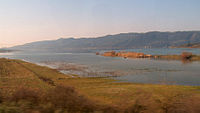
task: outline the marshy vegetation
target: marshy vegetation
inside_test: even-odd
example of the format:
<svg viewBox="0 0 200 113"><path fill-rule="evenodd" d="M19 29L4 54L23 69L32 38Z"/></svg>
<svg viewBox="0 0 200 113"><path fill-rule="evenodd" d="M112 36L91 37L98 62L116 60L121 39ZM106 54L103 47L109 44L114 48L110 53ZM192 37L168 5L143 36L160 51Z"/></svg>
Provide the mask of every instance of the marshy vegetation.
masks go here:
<svg viewBox="0 0 200 113"><path fill-rule="evenodd" d="M50 69L50 68L33 64L18 60L0 59L0 113L89 113L87 112L96 113L200 113L200 87L190 86L161 85L143 84L123 83L115 82L115 80L105 78L91 77L90 78L84 77L73 77L73 78L69 75L65 75L61 73L54 69Z"/></svg>

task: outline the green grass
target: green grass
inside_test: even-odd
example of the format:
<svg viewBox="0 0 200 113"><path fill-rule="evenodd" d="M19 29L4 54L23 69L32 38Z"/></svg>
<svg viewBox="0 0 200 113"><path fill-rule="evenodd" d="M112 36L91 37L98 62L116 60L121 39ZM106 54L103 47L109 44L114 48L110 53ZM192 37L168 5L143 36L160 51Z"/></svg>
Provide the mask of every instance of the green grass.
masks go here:
<svg viewBox="0 0 200 113"><path fill-rule="evenodd" d="M17 60L0 59L0 92L3 98L3 102L0 106L0 113L4 110L9 110L24 111L23 106L29 106L27 109L30 110L40 112L36 109L52 107L55 102L47 99L43 96L37 107L30 108L30 106L35 106L34 104L26 101L19 101L22 103L13 104L9 99L21 88L29 88L28 92L34 91L38 91L44 94L40 95L47 95L49 91L59 86L73 87L77 93L77 97L73 97L80 101L81 99L78 95L83 95L88 101L92 105L101 106L94 109L101 109L103 113L103 111L108 111L111 113L116 111L120 112L137 113L141 112L148 113L171 113L175 112L180 113L200 113L200 87L196 86L187 86L165 85L142 84L126 83L116 82L115 80L104 78L81 78L77 76L72 78L71 75L65 75L61 73L56 70L48 68L49 67L40 66L26 62ZM60 90L53 95L59 94ZM60 99L58 95L58 101Z"/></svg>

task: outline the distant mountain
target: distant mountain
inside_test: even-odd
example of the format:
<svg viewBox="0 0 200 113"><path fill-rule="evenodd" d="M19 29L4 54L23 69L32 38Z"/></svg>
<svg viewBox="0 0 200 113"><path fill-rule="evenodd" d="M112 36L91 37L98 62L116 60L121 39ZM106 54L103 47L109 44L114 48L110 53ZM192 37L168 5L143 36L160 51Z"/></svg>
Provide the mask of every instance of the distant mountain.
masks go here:
<svg viewBox="0 0 200 113"><path fill-rule="evenodd" d="M2 49L0 49L0 53L4 53L13 52L14 50Z"/></svg>
<svg viewBox="0 0 200 113"><path fill-rule="evenodd" d="M144 48L167 48L173 46L179 46L184 44L200 42L200 31L180 31L178 32L157 32L137 33L124 33L113 35L109 35L101 37L93 38L81 38L77 39L71 38L62 38L57 40L45 41L36 42L30 43L24 45L16 46L8 49L22 50L29 51L45 52L43 51L50 52L92 52L102 50L123 49Z"/></svg>
<svg viewBox="0 0 200 113"><path fill-rule="evenodd" d="M191 44L190 43L186 44L174 47L175 48L200 48L200 43L195 43Z"/></svg>

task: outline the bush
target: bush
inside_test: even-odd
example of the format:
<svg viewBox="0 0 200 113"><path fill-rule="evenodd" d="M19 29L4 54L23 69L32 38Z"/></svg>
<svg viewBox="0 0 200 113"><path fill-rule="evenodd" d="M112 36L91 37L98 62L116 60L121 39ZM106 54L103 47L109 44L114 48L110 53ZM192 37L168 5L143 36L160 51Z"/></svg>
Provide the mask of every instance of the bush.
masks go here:
<svg viewBox="0 0 200 113"><path fill-rule="evenodd" d="M14 113L19 111L27 113L34 111L36 111L39 113L66 113L64 112L71 113L91 113L99 111L101 113L122 113L123 111L124 110L114 106L100 105L97 104L85 97L81 95L72 87L64 86L60 85L53 88L44 93L39 92L39 90L36 90L28 88L20 88L13 93L6 102L10 104L3 104L7 106L8 107L0 107L0 113L3 112L10 112L10 111Z"/></svg>
<svg viewBox="0 0 200 113"><path fill-rule="evenodd" d="M86 113L90 112L92 112L95 110L95 106L94 103L93 103L84 97L78 94L74 89L75 88L64 86L56 86L55 88L49 91L46 97L47 97L47 101L48 101L52 104L55 109L64 109L68 111L69 112L88 112Z"/></svg>
<svg viewBox="0 0 200 113"><path fill-rule="evenodd" d="M21 88L17 90L16 90L15 94L14 92L11 98L11 102L12 101L18 102L23 100L28 101L34 104L36 104L40 102L40 97L41 93L39 93L39 91L31 89L25 88Z"/></svg>

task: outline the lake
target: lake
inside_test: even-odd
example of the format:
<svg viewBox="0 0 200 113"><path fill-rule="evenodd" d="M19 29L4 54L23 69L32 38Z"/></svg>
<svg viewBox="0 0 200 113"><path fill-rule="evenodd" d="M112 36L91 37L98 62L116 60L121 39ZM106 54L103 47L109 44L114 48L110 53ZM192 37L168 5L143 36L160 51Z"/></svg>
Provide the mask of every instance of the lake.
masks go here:
<svg viewBox="0 0 200 113"><path fill-rule="evenodd" d="M180 61L161 60L145 59L126 59L118 57L108 57L98 56L93 53L39 53L18 52L12 53L0 54L0 57L4 57L14 59L20 59L35 63L42 65L46 65L51 67L55 67L56 65L63 64L59 66L71 66L74 68L59 70L64 73L69 73L78 74L81 76L99 76L103 77L106 76L110 76L115 79L120 80L120 82L146 83L149 84L162 84L181 85L185 85L200 86L200 61L194 62L184 63ZM173 49L169 49L132 49L127 51L142 52L148 54L154 54L152 55L159 54L180 54L185 51L200 55L200 49L178 49L180 48ZM77 66L88 67L86 68L82 68L79 70L73 66ZM62 65L66 63L68 65Z"/></svg>

